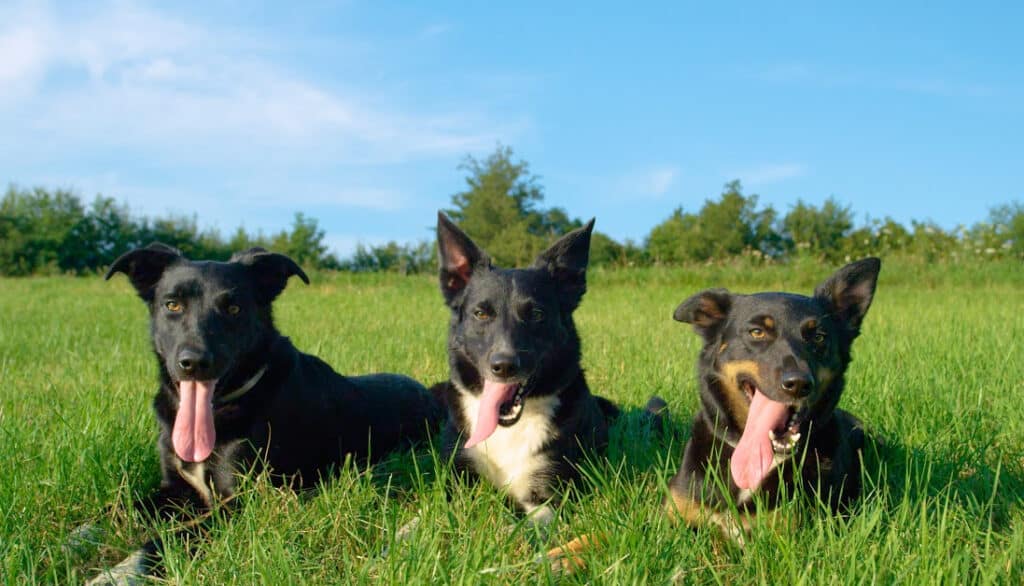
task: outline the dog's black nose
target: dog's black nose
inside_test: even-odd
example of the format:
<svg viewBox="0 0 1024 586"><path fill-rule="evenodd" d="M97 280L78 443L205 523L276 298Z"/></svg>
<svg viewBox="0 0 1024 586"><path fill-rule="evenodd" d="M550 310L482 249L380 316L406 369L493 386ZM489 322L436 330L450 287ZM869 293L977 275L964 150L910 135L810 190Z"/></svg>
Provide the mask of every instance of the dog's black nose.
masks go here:
<svg viewBox="0 0 1024 586"><path fill-rule="evenodd" d="M202 353L192 349L182 349L178 355L178 365L184 375L192 375L208 370L211 364L211 356L207 353Z"/></svg>
<svg viewBox="0 0 1024 586"><path fill-rule="evenodd" d="M813 386L813 379L810 373L797 371L787 371L782 374L782 378L781 382L783 390L796 397L803 397L810 393Z"/></svg>
<svg viewBox="0 0 1024 586"><path fill-rule="evenodd" d="M509 353L498 353L491 356L490 361L490 370L495 375L504 378L510 377L515 375L519 368L519 361L516 355Z"/></svg>

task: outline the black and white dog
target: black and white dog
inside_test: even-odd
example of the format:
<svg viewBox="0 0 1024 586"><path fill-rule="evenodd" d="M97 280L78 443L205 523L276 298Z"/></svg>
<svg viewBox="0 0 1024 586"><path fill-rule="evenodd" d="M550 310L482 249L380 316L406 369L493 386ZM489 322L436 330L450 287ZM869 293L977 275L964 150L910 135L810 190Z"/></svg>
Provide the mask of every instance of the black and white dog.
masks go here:
<svg viewBox="0 0 1024 586"><path fill-rule="evenodd" d="M487 254L445 216L439 213L437 232L440 262L440 287L451 314L448 342L450 380L441 384L450 415L444 443L458 470L469 470L507 490L513 501L536 523L547 523L553 516L560 485L579 476L578 466L587 451L598 450L607 444L609 422L619 411L610 401L590 394L580 363L580 341L572 316L585 293L592 222L560 238L527 269L501 269L493 266Z"/></svg>
<svg viewBox="0 0 1024 586"><path fill-rule="evenodd" d="M274 327L271 305L293 275L310 282L300 267L288 257L256 248L235 254L229 262L189 261L177 250L159 243L128 252L116 260L105 277L124 272L149 310L151 339L159 368L159 387L153 404L160 428L158 443L163 478L157 493L139 505L152 514L165 515L186 507L200 512L233 496L238 474L267 466L275 482L300 487L311 486L350 457L359 462L375 461L408 442L428 437L429 429L439 427L444 415L443 406L417 382L401 375L383 374L354 377L341 376L319 358L301 352ZM122 573L137 573L150 569L160 544L153 542L135 554ZM101 580L122 579L107 572Z"/></svg>

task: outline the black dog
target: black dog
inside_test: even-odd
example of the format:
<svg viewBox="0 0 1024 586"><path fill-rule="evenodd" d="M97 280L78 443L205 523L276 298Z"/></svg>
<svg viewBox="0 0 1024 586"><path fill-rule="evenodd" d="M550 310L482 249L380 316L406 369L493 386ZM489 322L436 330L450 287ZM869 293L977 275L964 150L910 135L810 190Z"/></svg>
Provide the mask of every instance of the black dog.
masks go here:
<svg viewBox="0 0 1024 586"><path fill-rule="evenodd" d="M189 261L174 248L156 244L126 253L114 262L105 278L124 272L149 309L151 338L159 367L160 386L153 404L161 430L158 442L163 479L158 491L144 506L161 515L186 505L200 512L233 496L237 473L268 466L274 480L300 488L312 485L350 457L359 462L374 461L408 441L424 438L444 417L444 407L417 382L404 376L385 374L345 378L316 357L299 352L273 325L271 305L294 274L308 284L306 273L288 257L256 248L235 254L229 262Z"/></svg>
<svg viewBox="0 0 1024 586"><path fill-rule="evenodd" d="M611 402L590 394L580 363L580 341L571 315L584 296L592 222L560 238L527 269L501 269L493 267L488 256L443 214L438 214L438 233L441 291L451 311L449 338L450 381L442 383L450 413L444 441L457 469L472 471L499 487L506 487L512 499L534 522L545 523L554 516L548 503L557 499L559 484L575 479L585 451L599 449L607 444L609 420L619 412Z"/></svg>
<svg viewBox="0 0 1024 586"><path fill-rule="evenodd" d="M784 293L733 294L723 289L706 290L686 300L675 310L674 319L692 324L705 341L698 363L701 402L679 472L670 483L669 513L693 525L711 522L741 543L755 513L752 492L762 495L763 514L777 507L781 494L792 494L797 483L838 511L860 494L860 453L866 437L858 419L836 408L844 388L844 374L851 360L850 350L872 301L881 264L875 257L844 266L816 289L813 297ZM738 507L739 520L725 512L730 506Z"/></svg>

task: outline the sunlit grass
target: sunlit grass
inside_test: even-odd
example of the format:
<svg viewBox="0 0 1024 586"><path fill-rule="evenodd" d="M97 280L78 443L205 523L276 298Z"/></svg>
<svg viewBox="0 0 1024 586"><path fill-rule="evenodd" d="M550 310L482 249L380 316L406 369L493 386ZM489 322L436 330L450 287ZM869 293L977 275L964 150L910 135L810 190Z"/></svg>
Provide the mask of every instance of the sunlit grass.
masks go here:
<svg viewBox="0 0 1024 586"><path fill-rule="evenodd" d="M262 478L247 478L232 518L216 515L193 555L184 540L170 540L165 566L171 583L463 583L538 583L556 579L534 559L551 545L582 534L604 534L605 546L585 554L587 569L562 580L568 583L1022 583L1024 546L1024 270L1017 265L974 267L884 266L877 297L855 349L843 406L861 417L882 444L866 456L866 494L849 518L835 518L813 507L790 505L803 523L791 533L756 528L744 551L720 542L710 530L693 531L675 526L660 512L666 483L676 469L697 399L694 369L699 339L669 316L677 303L700 288L723 285L745 293L765 288L808 292L835 267L657 269L617 272L595 271L577 318L590 388L623 404L627 414L614 428L609 454L587 464L580 494L567 502L546 539L517 517L495 489L455 481L430 447L392 457L369 471L351 467L309 495L276 489ZM0 281L0 574L7 583L73 583L118 560L151 531L167 531L169 526L148 527L133 515L130 502L153 488L158 478L153 400L155 364L147 338L146 311L124 280L44 278ZM303 350L315 352L345 374L388 371L407 373L429 384L446 377L445 339L448 317L432 277L317 275L309 288L294 280L275 307L279 328ZM639 423L639 411L652 393L665 397L671 409L669 434L659 438ZM71 531L86 522L96 522L107 531L102 543L65 549ZM405 542L393 544L394 532L418 514L422 521Z"/></svg>

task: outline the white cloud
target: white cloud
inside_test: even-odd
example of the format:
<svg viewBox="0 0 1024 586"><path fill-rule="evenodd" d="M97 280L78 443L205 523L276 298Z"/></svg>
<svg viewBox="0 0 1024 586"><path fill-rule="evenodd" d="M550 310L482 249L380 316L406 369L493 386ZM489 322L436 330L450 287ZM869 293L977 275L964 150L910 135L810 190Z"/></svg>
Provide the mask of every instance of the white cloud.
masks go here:
<svg viewBox="0 0 1024 586"><path fill-rule="evenodd" d="M0 62L0 83L7 87L12 84L23 84L31 81L38 77L44 59L45 49L40 32L31 28L19 28L5 31L0 37L0 54L5 55Z"/></svg>
<svg viewBox="0 0 1024 586"><path fill-rule="evenodd" d="M622 197L634 198L639 197L651 199L659 199L671 190L676 184L680 171L678 167L670 165L655 165L625 173L610 182L615 199Z"/></svg>
<svg viewBox="0 0 1024 586"><path fill-rule="evenodd" d="M435 23L427 26L420 30L419 37L422 39L432 38L444 35L451 31L453 28L451 24L447 23Z"/></svg>
<svg viewBox="0 0 1024 586"><path fill-rule="evenodd" d="M48 18L38 6L14 6L0 11L0 22L12 23L0 29L0 90L0 107L6 102L29 97L43 76L52 46L50 42L52 35L48 26Z"/></svg>
<svg viewBox="0 0 1024 586"><path fill-rule="evenodd" d="M403 232L420 224L409 219L426 196L411 175L431 166L455 167L455 158L518 138L531 121L513 108L498 108L491 96L506 95L481 89L482 100L469 95L436 106L410 99L419 89L415 81L385 83L369 62L390 60L389 47L376 47L371 39L295 37L227 28L188 16L175 4L117 0L49 6L45 1L0 5L0 173L18 184L74 189L87 204L97 192L129 205L133 214L159 218L170 214L195 216L199 224L229 233L242 223L248 230L269 233L288 228L297 210L320 220L335 251L348 255L359 241L377 245L386 239L358 234L371 218L396 218L375 232L403 242ZM447 24L411 31L413 42L448 34ZM326 72L307 61L327 59L336 67Z"/></svg>
<svg viewBox="0 0 1024 586"><path fill-rule="evenodd" d="M805 165L798 163L770 163L749 167L725 174L726 178L739 178L744 185L751 186L764 185L781 182L790 179L803 176L808 172Z"/></svg>
<svg viewBox="0 0 1024 586"><path fill-rule="evenodd" d="M8 129L8 141L26 143L25 136L47 136L47 148L90 151L128 147L168 162L207 163L213 158L263 167L282 162L337 165L392 162L456 154L486 148L515 130L461 107L458 112L407 112L384 106L388 98L357 86L331 87L313 82L261 53L263 41L171 18L131 2L113 2L87 17L72 21L38 8L9 11L6 27L0 26L0 86L19 89L0 104L0 120Z"/></svg>
<svg viewBox="0 0 1024 586"><path fill-rule="evenodd" d="M679 172L677 168L673 167L664 167L650 170L647 180L647 190L655 196L659 196L663 195L670 189L677 179Z"/></svg>

